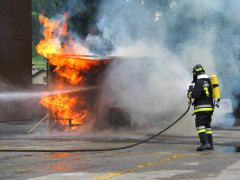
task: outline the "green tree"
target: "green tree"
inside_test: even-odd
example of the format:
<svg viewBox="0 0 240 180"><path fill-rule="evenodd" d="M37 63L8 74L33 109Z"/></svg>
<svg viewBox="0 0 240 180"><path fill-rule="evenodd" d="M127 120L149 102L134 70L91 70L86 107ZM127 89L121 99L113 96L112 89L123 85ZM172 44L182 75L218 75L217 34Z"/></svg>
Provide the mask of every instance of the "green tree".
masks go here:
<svg viewBox="0 0 240 180"><path fill-rule="evenodd" d="M32 56L36 56L37 55L37 51L34 43L32 40Z"/></svg>
<svg viewBox="0 0 240 180"><path fill-rule="evenodd" d="M41 13L45 14L43 15L50 18L59 13L60 13L64 5L66 4L67 0L32 0L32 33L33 45L36 46L39 42L41 38L42 40L42 35L41 30L42 26L39 21L38 18Z"/></svg>
<svg viewBox="0 0 240 180"><path fill-rule="evenodd" d="M92 29L94 29L94 25L96 24L96 18L98 13L98 9L101 2L101 0L83 0L77 2L79 3L75 4L75 7L69 7L69 9L71 9L72 14L69 20L70 28L74 30L76 32L81 36L83 37L83 38L87 36Z"/></svg>

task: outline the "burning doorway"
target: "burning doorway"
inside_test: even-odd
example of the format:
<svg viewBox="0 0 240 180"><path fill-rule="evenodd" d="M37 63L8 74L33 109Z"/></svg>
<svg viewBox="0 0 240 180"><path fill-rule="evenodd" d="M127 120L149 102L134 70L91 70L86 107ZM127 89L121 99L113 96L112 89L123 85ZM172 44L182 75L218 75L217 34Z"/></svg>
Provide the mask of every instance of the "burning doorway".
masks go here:
<svg viewBox="0 0 240 180"><path fill-rule="evenodd" d="M96 120L97 114L97 100L100 93L100 89L104 72L111 60L107 59L97 60L93 57L81 56L62 56L54 55L49 58L48 62L53 61L54 58L57 61L64 61L67 63L60 66L56 64L57 65L52 65L52 63L48 63L48 79L47 77L49 94L43 97L40 103L49 110L49 119L48 124L49 130L55 129L62 130L70 130L78 129L79 126L86 125ZM83 65L87 65L89 69L84 69L84 70L73 67L80 62L81 69ZM68 66L70 60L73 65L74 66ZM59 75L59 71L61 71L60 73L64 75Z"/></svg>
<svg viewBox="0 0 240 180"><path fill-rule="evenodd" d="M69 18L67 13L64 13L62 19L56 21L52 21L42 15L38 16L41 23L42 22L44 29L43 33L44 37L39 43L36 48L38 53L45 57L48 61L48 70L47 79L49 92L42 97L40 101L41 104L48 109L49 115L48 128L50 131L54 129L63 130L74 130L79 128L77 127L96 121L97 111L96 103L99 97L104 72L108 65L113 59L112 57L104 58L99 58L95 56L91 56L81 55L87 53L87 52L83 44L76 43L67 30L67 25L66 20ZM110 113L112 118L112 112L108 109L108 117ZM110 123L109 117L105 120ZM110 122L114 122L113 118Z"/></svg>
<svg viewBox="0 0 240 180"><path fill-rule="evenodd" d="M52 21L42 15L39 16L39 21L43 24L44 30L43 34L44 38L39 43L36 48L39 54L48 59L48 77L47 77L49 93L43 96L40 102L43 106L47 108L49 112L49 121L48 125L50 130L56 128L62 130L67 126L68 128L73 129L87 122L90 112L93 111L93 100L96 96L98 90L97 86L98 86L97 80L100 73L108 63L110 61L96 61L80 54L75 52L83 52L83 46L74 42L72 37L67 30L67 25L66 20L69 18L66 12L63 16L60 20Z"/></svg>

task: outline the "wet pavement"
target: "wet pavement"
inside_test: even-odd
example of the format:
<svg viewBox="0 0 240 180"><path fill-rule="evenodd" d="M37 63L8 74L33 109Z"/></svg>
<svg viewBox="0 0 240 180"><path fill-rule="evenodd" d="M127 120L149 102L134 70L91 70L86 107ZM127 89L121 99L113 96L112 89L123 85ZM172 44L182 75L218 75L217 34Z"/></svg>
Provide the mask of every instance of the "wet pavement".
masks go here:
<svg viewBox="0 0 240 180"><path fill-rule="evenodd" d="M171 179L234 179L239 179L240 175L240 127L236 126L228 129L213 129L215 145L215 149L201 152L197 152L196 148L199 144L197 135L185 137L181 136L173 136L161 135L146 143L127 149L114 151L92 152L76 152L72 153L66 152L61 153L57 152L0 152L0 179L11 179L15 180L28 179L93 179L97 180L104 179ZM140 141L153 135L145 132L133 131L106 131L102 132L74 134L68 133L47 133L45 122L39 125L32 134L26 134L37 122L24 121L15 123L0 123L0 149L93 149L126 146Z"/></svg>

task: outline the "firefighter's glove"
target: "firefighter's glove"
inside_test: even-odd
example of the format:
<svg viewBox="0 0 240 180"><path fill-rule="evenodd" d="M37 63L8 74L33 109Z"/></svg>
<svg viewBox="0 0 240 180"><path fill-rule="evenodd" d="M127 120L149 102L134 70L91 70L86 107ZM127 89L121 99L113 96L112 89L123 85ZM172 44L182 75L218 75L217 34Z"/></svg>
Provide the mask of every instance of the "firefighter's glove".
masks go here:
<svg viewBox="0 0 240 180"><path fill-rule="evenodd" d="M220 99L214 99L214 105L219 108L219 103Z"/></svg>
<svg viewBox="0 0 240 180"><path fill-rule="evenodd" d="M188 99L188 104L192 104L192 100L190 99Z"/></svg>
<svg viewBox="0 0 240 180"><path fill-rule="evenodd" d="M192 91L190 90L188 90L187 97L190 99L192 99Z"/></svg>

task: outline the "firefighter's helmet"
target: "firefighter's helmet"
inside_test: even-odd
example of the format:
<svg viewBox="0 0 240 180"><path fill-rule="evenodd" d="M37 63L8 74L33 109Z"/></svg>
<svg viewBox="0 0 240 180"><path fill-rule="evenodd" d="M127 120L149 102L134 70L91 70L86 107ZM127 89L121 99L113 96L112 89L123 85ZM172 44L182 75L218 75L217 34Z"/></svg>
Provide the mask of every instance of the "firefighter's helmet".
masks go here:
<svg viewBox="0 0 240 180"><path fill-rule="evenodd" d="M193 82L196 82L197 78L198 75L203 74L205 73L205 69L202 65L198 64L195 66L194 66L192 71L193 75Z"/></svg>

